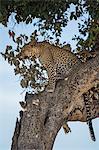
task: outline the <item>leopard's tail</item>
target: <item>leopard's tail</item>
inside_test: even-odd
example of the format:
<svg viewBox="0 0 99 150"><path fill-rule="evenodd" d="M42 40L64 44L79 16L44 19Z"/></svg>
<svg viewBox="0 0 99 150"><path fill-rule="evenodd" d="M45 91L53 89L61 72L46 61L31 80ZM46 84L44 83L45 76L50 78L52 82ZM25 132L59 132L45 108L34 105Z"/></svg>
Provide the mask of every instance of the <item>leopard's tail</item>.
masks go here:
<svg viewBox="0 0 99 150"><path fill-rule="evenodd" d="M89 125L89 130L91 138L93 141L96 141L95 135L92 123L92 119L91 119L87 121L88 127Z"/></svg>
<svg viewBox="0 0 99 150"><path fill-rule="evenodd" d="M92 125L91 112L91 108L90 107L91 103L89 97L89 95L88 94L84 94L84 100L86 109L87 117L88 118L86 118L89 129L90 135L92 140L95 141L96 141L94 130Z"/></svg>

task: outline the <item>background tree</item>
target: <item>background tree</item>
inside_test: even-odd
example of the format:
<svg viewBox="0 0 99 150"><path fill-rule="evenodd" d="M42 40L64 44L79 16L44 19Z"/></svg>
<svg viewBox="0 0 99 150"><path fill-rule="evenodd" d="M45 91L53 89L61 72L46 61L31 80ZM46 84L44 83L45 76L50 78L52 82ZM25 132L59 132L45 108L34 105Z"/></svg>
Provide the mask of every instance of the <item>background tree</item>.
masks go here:
<svg viewBox="0 0 99 150"><path fill-rule="evenodd" d="M18 23L23 22L27 24L32 23L34 20L33 27L33 32L30 38L25 35L21 35L17 37L13 30L9 30L9 35L17 45L17 49L14 50L14 49L11 45L7 45L5 53L2 54L3 56L10 64L15 66L15 75L19 74L21 75L21 79L20 83L23 88L26 88L31 87L33 93L35 88L37 92L42 91L42 88L47 79L44 75L44 67L39 64L37 60L34 58L26 60L21 60L18 54L19 54L20 51L22 46L27 43L30 39L34 38L39 41L41 40L44 41L46 40L55 44L56 45L61 46L61 47L67 44L65 40L63 44L60 41L62 30L63 28L67 26L68 22L71 20L76 20L80 19L81 20L78 24L79 32L79 36L74 35L73 39L78 41L77 44L77 48L76 52L80 51L85 50L90 52L96 50L98 51L99 45L98 36L99 38L99 20L98 22L99 14L99 2L98 0L92 1L84 0L86 1L72 0L67 1L65 0L59 1L55 0L43 1L23 0L25 1L17 0L12 0L4 1L6 0L1 0L0 11L0 20L2 24L6 26L9 21L9 17L14 13L15 17L16 20L15 25ZM36 28L34 31L34 27Z"/></svg>

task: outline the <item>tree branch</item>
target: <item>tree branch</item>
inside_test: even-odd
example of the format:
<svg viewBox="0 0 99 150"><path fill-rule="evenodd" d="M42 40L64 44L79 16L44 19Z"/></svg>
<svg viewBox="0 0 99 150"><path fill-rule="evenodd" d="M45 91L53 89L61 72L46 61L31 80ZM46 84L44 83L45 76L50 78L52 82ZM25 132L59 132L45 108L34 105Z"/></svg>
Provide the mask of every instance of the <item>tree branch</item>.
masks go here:
<svg viewBox="0 0 99 150"><path fill-rule="evenodd" d="M83 122L86 121L86 113L83 95L85 93L94 86L99 83L99 55L96 56L96 57L90 60L85 63L77 64L68 77L68 81L64 81L62 80L57 82L56 88L54 93L48 93L45 91L37 95L27 95L25 100L27 104L26 110L23 113L23 117L21 117L20 122L21 126L20 129L19 136L13 139L12 146L12 150L33 150L33 149L38 150L51 150L53 146L55 138L56 138L57 134L64 122L64 120L69 121L78 121L78 120ZM91 107L92 113L91 111L91 116L92 118L96 118L99 114L99 100L94 101L94 98L92 101ZM13 145L17 145L16 148Z"/></svg>

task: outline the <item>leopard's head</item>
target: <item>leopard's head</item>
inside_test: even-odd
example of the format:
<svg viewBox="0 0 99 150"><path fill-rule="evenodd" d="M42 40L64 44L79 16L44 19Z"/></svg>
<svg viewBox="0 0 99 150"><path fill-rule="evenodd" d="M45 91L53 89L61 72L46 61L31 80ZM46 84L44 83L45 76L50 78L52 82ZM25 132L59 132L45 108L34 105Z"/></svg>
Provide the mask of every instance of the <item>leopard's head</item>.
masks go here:
<svg viewBox="0 0 99 150"><path fill-rule="evenodd" d="M39 57L39 53L38 42L37 44L36 40L32 40L32 41L22 47L20 54L18 55L22 56L20 57L24 59L25 58L32 57L36 56L34 57Z"/></svg>

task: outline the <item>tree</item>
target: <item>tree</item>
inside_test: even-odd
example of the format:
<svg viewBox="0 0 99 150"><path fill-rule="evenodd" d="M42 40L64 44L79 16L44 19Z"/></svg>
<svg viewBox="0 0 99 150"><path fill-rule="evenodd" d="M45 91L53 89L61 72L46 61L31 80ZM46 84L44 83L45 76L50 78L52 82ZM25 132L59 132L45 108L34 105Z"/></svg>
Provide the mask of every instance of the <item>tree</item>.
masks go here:
<svg viewBox="0 0 99 150"><path fill-rule="evenodd" d="M55 138L59 130L64 122L80 120L81 122L86 121L87 115L84 100L87 94L88 101L91 97L90 111L91 109L90 115L91 119L96 118L99 114L99 104L98 99L99 95L97 96L94 94L99 92L99 88L98 84L99 80L99 42L99 20L98 22L99 14L99 0L92 1L84 0L86 1L72 0L68 1L64 0L60 1L53 0L45 1L41 1L23 0L25 1L17 0L9 0L7 1L1 0L0 11L0 20L2 24L6 26L10 16L14 12L16 23L24 22L28 24L28 23L32 23L37 17L37 23L35 20L33 26L37 26L37 29L32 33L31 38L32 39L34 38L39 41L39 32L43 39L43 40L52 41L55 45L63 47L66 41L64 43L60 43L62 28L66 26L70 20L76 20L81 18L82 22L78 24L80 36L73 37L73 39L78 41L77 46L77 52L85 50L91 54L95 51L95 58L90 58L87 54L87 62L79 64L73 68L67 81L58 81L56 87L55 92L51 93L41 92L43 84L46 80L43 74L44 67L40 66L34 58L30 58L28 62L28 67L25 60L20 59L19 54L22 46L28 42L28 36L20 34L20 37L16 37L14 31L9 30L9 35L17 45L17 49L14 51L12 45L7 45L6 52L2 54L3 56L10 64L15 66L15 75L20 74L22 78L21 79L20 83L23 88L31 87L33 93L33 89L37 89L38 95L26 94L25 102L22 102L21 104L25 111L20 113L20 121L17 119L15 131L13 138L12 146L12 150L30 149L48 149L48 150L52 149ZM41 76L42 76L41 82L36 82ZM77 59L82 59L81 53L77 54L81 57ZM84 54L84 58L86 57Z"/></svg>

